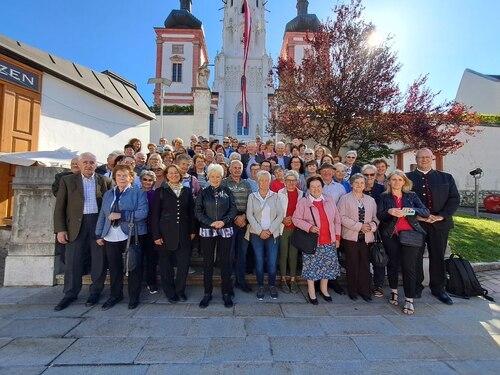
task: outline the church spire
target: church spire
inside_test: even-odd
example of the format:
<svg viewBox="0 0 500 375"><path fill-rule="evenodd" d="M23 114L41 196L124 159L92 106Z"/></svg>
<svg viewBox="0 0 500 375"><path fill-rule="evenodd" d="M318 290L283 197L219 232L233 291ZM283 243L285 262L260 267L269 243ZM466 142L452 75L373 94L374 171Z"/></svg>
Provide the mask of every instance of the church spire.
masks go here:
<svg viewBox="0 0 500 375"><path fill-rule="evenodd" d="M297 0L296 9L297 7L297 16L305 15L308 14L308 7L309 3L308 0Z"/></svg>
<svg viewBox="0 0 500 375"><path fill-rule="evenodd" d="M180 8L181 10L185 10L191 13L192 9L192 0L180 0Z"/></svg>

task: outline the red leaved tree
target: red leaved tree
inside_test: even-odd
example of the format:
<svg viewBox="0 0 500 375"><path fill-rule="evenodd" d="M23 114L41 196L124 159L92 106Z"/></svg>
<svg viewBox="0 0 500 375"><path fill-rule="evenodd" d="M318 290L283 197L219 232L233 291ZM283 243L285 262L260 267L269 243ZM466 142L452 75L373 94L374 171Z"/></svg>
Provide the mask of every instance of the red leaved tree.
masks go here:
<svg viewBox="0 0 500 375"><path fill-rule="evenodd" d="M362 18L363 7L360 0L351 0L350 4L338 3L333 9L335 20L328 19L308 40L310 47L306 52L303 61L298 63L291 58L279 59L272 76L276 91L270 102L271 113L270 130L282 133L292 138L299 137L313 140L329 148L336 154L343 145L358 149L362 156L388 156L391 150L386 145L391 142L400 141L409 146L419 147L423 145L440 152L446 152L456 149L463 144L456 138L462 130L472 134L475 121L472 115L468 114L465 107L455 103L447 102L436 106L432 105L435 94L425 87L426 77L416 80L406 95L402 95L394 78L400 69L396 53L390 49L390 37L375 46L369 44L370 37L375 31L375 26Z"/></svg>

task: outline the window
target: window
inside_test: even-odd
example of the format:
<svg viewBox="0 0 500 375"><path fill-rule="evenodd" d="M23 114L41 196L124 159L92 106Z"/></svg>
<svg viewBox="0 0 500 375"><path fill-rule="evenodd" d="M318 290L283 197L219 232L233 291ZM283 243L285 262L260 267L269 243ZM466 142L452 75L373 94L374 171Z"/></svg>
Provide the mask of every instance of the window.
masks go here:
<svg viewBox="0 0 500 375"><path fill-rule="evenodd" d="M210 113L209 120L209 133L210 135L214 135L214 114L212 113Z"/></svg>
<svg viewBox="0 0 500 375"><path fill-rule="evenodd" d="M260 1L256 0L256 5L257 9L259 6L259 2Z"/></svg>
<svg viewBox="0 0 500 375"><path fill-rule="evenodd" d="M239 111L237 117L237 133L239 136L242 135L248 136L249 134L249 114L247 111L246 118L247 127L243 129L243 115L241 111Z"/></svg>
<svg viewBox="0 0 500 375"><path fill-rule="evenodd" d="M182 82L182 63L173 63L172 68L172 82Z"/></svg>
<svg viewBox="0 0 500 375"><path fill-rule="evenodd" d="M184 52L184 45L182 44L173 44L172 47L172 54L183 54Z"/></svg>

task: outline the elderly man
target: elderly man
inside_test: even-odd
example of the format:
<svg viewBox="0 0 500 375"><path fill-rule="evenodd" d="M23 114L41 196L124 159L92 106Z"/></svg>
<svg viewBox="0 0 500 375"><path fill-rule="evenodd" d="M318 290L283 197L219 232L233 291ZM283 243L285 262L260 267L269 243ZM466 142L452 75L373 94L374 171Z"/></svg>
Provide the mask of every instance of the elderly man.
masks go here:
<svg viewBox="0 0 500 375"><path fill-rule="evenodd" d="M335 167L329 163L323 163L319 169L320 175L324 182L323 193L328 195L332 197L337 205L340 197L346 194L346 190L342 184L338 183L334 180Z"/></svg>
<svg viewBox="0 0 500 375"><path fill-rule="evenodd" d="M452 305L453 301L445 291L446 277L444 258L449 231L453 226L453 215L459 206L460 196L452 175L433 169L432 165L434 156L431 150L423 148L416 152L417 170L407 173L408 178L413 182L413 190L432 214L419 222L427 234L426 240L429 257L429 267L430 281L429 286L433 295L445 304ZM423 250L420 259L420 264L417 268L417 296L421 295L422 283L424 279L423 266Z"/></svg>
<svg viewBox="0 0 500 375"><path fill-rule="evenodd" d="M244 168L244 172L243 177L251 178L250 166L255 163L260 164L266 158L261 154L257 154L257 150L258 150L256 142L250 141L247 145L247 152L244 154L242 154L242 158L241 160L243 164Z"/></svg>
<svg viewBox="0 0 500 375"><path fill-rule="evenodd" d="M123 153L119 151L114 151L107 155L107 163L100 166L96 168L95 172L97 173L105 176L111 178L112 171L116 163L115 162L116 158L120 155L123 155Z"/></svg>
<svg viewBox="0 0 500 375"><path fill-rule="evenodd" d="M146 165L147 155L141 152L137 152L135 156L135 164L134 171L136 172L137 176L140 176L141 172L148 169Z"/></svg>
<svg viewBox="0 0 500 375"><path fill-rule="evenodd" d="M205 158L205 162L207 167L211 165L210 164L214 163L215 155L214 151L210 149L207 149L204 154Z"/></svg>
<svg viewBox="0 0 500 375"><path fill-rule="evenodd" d="M223 140L224 156L229 159L229 155L231 154L231 152L235 151L231 146L231 141L229 137L224 137Z"/></svg>
<svg viewBox="0 0 500 375"><path fill-rule="evenodd" d="M348 181L349 181L350 177L355 174L357 173L361 173L361 171L360 167L356 166L355 164L357 157L357 151L353 150L349 150L346 154L345 159L345 175L344 179Z"/></svg>
<svg viewBox="0 0 500 375"><path fill-rule="evenodd" d="M350 183L346 180L344 179L345 175L346 166L339 162L335 164L334 165L335 170L334 174L334 178L335 182L342 184L345 189L347 193L351 192L351 188Z"/></svg>
<svg viewBox="0 0 500 375"><path fill-rule="evenodd" d="M95 232L98 215L104 193L113 187L110 179L95 173L96 165L96 157L90 153L83 153L79 158L78 164L81 173L68 175L61 179L54 212L54 228L59 243L66 245L66 259L64 283L64 297L53 310L59 311L68 307L72 302L76 300L82 287L82 277L84 270L84 262L90 252L91 261L91 275L92 283L90 287L90 294L85 306L92 306L97 304L104 285L106 273L104 253L96 243Z"/></svg>
<svg viewBox="0 0 500 375"><path fill-rule="evenodd" d="M282 168L284 170L286 170L290 162L290 157L284 155L285 149L285 143L283 142L278 142L275 148L276 156L278 163Z"/></svg>
<svg viewBox="0 0 500 375"><path fill-rule="evenodd" d="M249 242L245 238L247 221L246 220L246 212L248 197L252 192L252 188L250 184L247 180L242 179L243 165L241 161L237 160L232 160L229 169L230 175L222 181L221 186L227 186L232 192L234 196L237 210L237 215L234 220L233 225L234 234L231 241L231 261L236 255L236 280L235 287L246 293L252 292L251 288L245 281L247 251Z"/></svg>

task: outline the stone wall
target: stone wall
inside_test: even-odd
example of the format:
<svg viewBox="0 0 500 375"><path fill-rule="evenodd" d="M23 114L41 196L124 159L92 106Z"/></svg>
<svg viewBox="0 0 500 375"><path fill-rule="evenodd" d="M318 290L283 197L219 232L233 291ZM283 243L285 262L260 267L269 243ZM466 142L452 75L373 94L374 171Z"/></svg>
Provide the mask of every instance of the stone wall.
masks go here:
<svg viewBox="0 0 500 375"><path fill-rule="evenodd" d="M473 190L459 190L460 195L461 197L461 201L460 205L466 207L475 207L475 191ZM492 194L496 194L500 195L500 191L480 190L479 191L479 207L484 207L483 202L484 198L489 195Z"/></svg>
<svg viewBox="0 0 500 375"><path fill-rule="evenodd" d="M53 216L55 201L51 188L56 173L61 172L62 168L30 167L17 166L16 175L13 181L14 199L14 211L11 235L6 260L4 286L24 286L55 285L55 236L53 230Z"/></svg>

